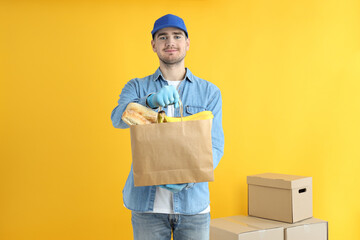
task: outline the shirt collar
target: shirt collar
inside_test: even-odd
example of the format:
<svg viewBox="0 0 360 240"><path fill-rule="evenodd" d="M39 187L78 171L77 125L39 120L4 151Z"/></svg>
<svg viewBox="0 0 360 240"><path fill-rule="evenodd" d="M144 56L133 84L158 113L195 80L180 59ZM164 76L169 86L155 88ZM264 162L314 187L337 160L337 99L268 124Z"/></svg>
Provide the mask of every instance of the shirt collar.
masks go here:
<svg viewBox="0 0 360 240"><path fill-rule="evenodd" d="M164 80L166 79L164 78L160 69L160 66L153 75L154 76L153 81L155 81L162 78ZM191 82L195 81L194 80L194 76L188 68L184 68L186 69L186 72L185 79L190 81Z"/></svg>

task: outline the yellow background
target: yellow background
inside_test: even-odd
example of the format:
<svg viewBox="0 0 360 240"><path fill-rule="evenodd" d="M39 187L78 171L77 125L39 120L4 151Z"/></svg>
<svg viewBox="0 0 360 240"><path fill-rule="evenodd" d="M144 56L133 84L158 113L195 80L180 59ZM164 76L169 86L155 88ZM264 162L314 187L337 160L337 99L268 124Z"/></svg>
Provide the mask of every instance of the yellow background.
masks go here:
<svg viewBox="0 0 360 240"><path fill-rule="evenodd" d="M313 176L313 204L315 217L329 221L331 240L360 239L359 175L360 171L360 113L360 2L356 0L316 0L294 1L277 0L249 1L222 0L144 1L10 1L0 1L0 102L1 106L0 219L0 239L5 240L95 240L132 239L130 212L123 207L121 192L130 168L131 159L129 130L113 129L110 119L111 110L117 105L118 96L126 82L135 77L143 77L153 73L159 65L157 55L151 51L150 32L156 19L164 14L171 13L181 16L186 22L191 43L185 64L195 75L213 82L221 89L223 98L223 123L225 135L225 154L215 173L215 182L211 183L211 213L214 218L247 213L247 193L246 176L266 172Z"/></svg>

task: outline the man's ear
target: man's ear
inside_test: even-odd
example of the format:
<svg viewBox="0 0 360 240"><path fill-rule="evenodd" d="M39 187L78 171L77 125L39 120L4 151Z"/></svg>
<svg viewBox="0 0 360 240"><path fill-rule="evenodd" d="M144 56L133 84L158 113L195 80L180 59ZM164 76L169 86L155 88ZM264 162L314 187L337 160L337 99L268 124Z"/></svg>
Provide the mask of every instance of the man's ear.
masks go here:
<svg viewBox="0 0 360 240"><path fill-rule="evenodd" d="M188 52L190 45L190 40L188 37L186 40L186 49Z"/></svg>
<svg viewBox="0 0 360 240"><path fill-rule="evenodd" d="M153 51L156 52L155 43L155 41L153 40L151 40L151 43Z"/></svg>

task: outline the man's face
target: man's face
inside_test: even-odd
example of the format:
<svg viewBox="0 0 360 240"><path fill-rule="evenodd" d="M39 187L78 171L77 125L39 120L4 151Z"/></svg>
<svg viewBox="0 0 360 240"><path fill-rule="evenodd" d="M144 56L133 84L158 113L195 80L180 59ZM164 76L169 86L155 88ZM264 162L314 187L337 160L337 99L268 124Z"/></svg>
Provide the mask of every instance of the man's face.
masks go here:
<svg viewBox="0 0 360 240"><path fill-rule="evenodd" d="M190 40L186 37L185 32L177 28L168 27L159 30L155 35L153 40L151 42L154 52L156 52L160 60L161 61L166 64L171 65L177 64L183 61L186 55L186 53L189 49Z"/></svg>

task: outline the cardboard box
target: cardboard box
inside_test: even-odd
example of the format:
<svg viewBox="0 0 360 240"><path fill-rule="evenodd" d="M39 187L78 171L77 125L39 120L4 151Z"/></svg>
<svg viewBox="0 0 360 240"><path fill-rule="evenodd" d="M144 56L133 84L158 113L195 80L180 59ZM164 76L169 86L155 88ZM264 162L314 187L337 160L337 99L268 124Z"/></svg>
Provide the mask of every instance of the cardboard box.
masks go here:
<svg viewBox="0 0 360 240"><path fill-rule="evenodd" d="M284 240L328 240L328 222L326 221L314 218L307 219L296 223L291 224L275 221L259 218L247 216L240 215L232 217L239 221L249 224L254 227L260 227L258 226L269 228L284 227Z"/></svg>
<svg viewBox="0 0 360 240"><path fill-rule="evenodd" d="M291 224L283 225L285 233L285 240L328 240L328 223L329 222L318 219L312 218L293 224Z"/></svg>
<svg viewBox="0 0 360 240"><path fill-rule="evenodd" d="M234 216L222 218L212 219L210 223L210 240L272 240L284 240L284 229L282 226L270 225L266 223L262 224L261 223L254 225L251 224L251 221L244 219L238 218L238 216Z"/></svg>
<svg viewBox="0 0 360 240"><path fill-rule="evenodd" d="M248 215L258 217L290 223L297 222L312 217L312 178L308 177L289 175L283 174L266 173L249 176L247 177L248 189Z"/></svg>

